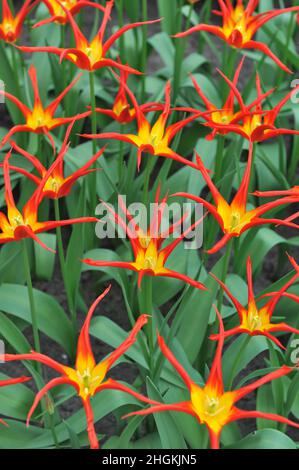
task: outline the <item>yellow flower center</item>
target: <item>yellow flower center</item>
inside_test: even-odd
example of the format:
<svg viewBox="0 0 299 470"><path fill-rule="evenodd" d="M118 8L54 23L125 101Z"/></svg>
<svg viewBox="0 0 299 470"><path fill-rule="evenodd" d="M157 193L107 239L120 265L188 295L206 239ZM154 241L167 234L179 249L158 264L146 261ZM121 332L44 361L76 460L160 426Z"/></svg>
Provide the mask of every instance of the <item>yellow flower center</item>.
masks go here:
<svg viewBox="0 0 299 470"><path fill-rule="evenodd" d="M24 225L24 221L21 215L17 215L13 217L11 221L11 224L14 228Z"/></svg>
<svg viewBox="0 0 299 470"><path fill-rule="evenodd" d="M152 270L154 271L156 267L157 263L157 259L156 259L152 257L145 257L143 267L144 265L144 269L148 270Z"/></svg>
<svg viewBox="0 0 299 470"><path fill-rule="evenodd" d="M102 45L99 41L97 37L90 43L85 43L87 44L83 45L82 50L86 55L90 61L91 65L95 65L94 64L102 59Z"/></svg>
<svg viewBox="0 0 299 470"><path fill-rule="evenodd" d="M6 34L10 33L14 33L14 25L12 23L8 22L6 23L4 23L3 27Z"/></svg>
<svg viewBox="0 0 299 470"><path fill-rule="evenodd" d="M47 181L44 187L43 191L45 192L49 191L53 192L57 194L61 186L61 180L57 178L50 176Z"/></svg>
<svg viewBox="0 0 299 470"><path fill-rule="evenodd" d="M229 392L219 393L215 387L214 389L211 385L207 385L202 389L194 383L191 389L191 402L200 422L205 424L216 433L220 432L223 426L228 422L234 402L234 396L233 392Z"/></svg>
<svg viewBox="0 0 299 470"><path fill-rule="evenodd" d="M267 330L270 326L270 321L269 314L266 308L261 308L259 311L254 302L253 302L248 306L248 310L246 316L244 316L243 321L241 325L242 328L246 329L251 332L258 331L263 331Z"/></svg>
<svg viewBox="0 0 299 470"><path fill-rule="evenodd" d="M53 122L52 118L40 105L35 107L27 119L27 124L30 128L35 130L41 128L50 128Z"/></svg>
<svg viewBox="0 0 299 470"><path fill-rule="evenodd" d="M263 323L258 311L254 306L253 308L249 309L247 321L248 323L248 328L252 331L259 329L263 326Z"/></svg>

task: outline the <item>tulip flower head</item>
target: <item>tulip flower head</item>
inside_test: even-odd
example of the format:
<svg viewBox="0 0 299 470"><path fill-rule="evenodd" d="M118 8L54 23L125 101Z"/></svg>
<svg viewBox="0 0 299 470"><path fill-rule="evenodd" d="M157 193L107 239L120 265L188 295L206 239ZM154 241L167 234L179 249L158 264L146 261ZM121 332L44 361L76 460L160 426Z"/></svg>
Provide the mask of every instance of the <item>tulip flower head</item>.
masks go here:
<svg viewBox="0 0 299 470"><path fill-rule="evenodd" d="M264 110L261 103L275 91L271 90L262 94L261 88L260 75L256 73L256 80L257 98L250 105L246 106L243 101L242 96L236 88L235 83L231 82L225 75L220 72L225 80L231 88L232 92L235 96L240 104L240 112L228 119L224 122L212 120L207 118L207 125L214 128L212 135L213 137L217 132L226 134L229 132L235 132L251 142L262 142L281 135L299 135L299 131L291 129L276 127L276 120L281 110L289 100L293 93L299 90L299 85L291 91L275 106L269 110Z"/></svg>
<svg viewBox="0 0 299 470"><path fill-rule="evenodd" d="M171 351L166 345L163 338L159 335L158 340L159 345L162 352L182 378L187 388L189 399L186 401L170 404L162 404L156 405L149 408L127 414L124 418L135 415L148 415L152 413L167 411L172 411L183 412L193 416L202 424L208 428L211 448L218 449L220 444L220 438L221 432L224 426L230 423L241 419L252 418L261 418L275 421L283 423L299 428L299 424L277 414L258 411L249 411L240 409L234 405L241 399L264 384L268 383L277 378L285 376L296 369L285 365L266 375L260 379L248 385L236 390L225 391L223 382L222 371L222 353L224 341L224 331L222 318L218 311L216 310L220 323L219 338L217 349L207 382L203 387L195 383L189 376L182 366L177 360Z"/></svg>
<svg viewBox="0 0 299 470"><path fill-rule="evenodd" d="M1 143L1 146L5 145L14 133L23 132L43 133L47 135L52 143L52 146L55 150L55 145L52 136L48 132L57 127L84 118L90 115L90 110L72 117L59 118L54 116L59 105L70 89L76 84L80 77L81 76L76 77L52 103L46 107L43 106L40 97L35 67L31 65L28 72L34 93L34 102L33 107L31 110L15 96L3 90L0 90L0 96L3 95L17 106L25 118L25 124L20 124L13 126L3 139Z"/></svg>
<svg viewBox="0 0 299 470"><path fill-rule="evenodd" d="M126 25L113 34L105 41L104 36L114 3L114 0L108 1L104 9L103 19L100 27L94 38L90 41L84 36L69 10L64 7L63 3L56 0L64 11L72 28L75 40L75 47L66 48L52 47L48 46L42 47L33 47L21 46L18 48L24 52L48 52L59 56L61 62L64 59L68 60L75 64L78 68L91 72L100 68L107 67L111 67L123 70L137 75L141 73L131 67L122 64L106 57L109 50L117 40L121 36L127 31L143 25L155 23L161 21L160 19L143 22L139 22Z"/></svg>
<svg viewBox="0 0 299 470"><path fill-rule="evenodd" d="M206 107L207 112L203 113L202 116L206 121L203 125L213 128L213 132L206 137L207 140L212 140L217 133L225 135L230 131L230 126L241 118L243 114L247 112L246 108L241 95L237 88L239 78L245 58L243 58L240 63L235 72L233 80L230 85L230 91L224 105L220 108L211 102L205 94L198 83L191 74L191 79L196 91ZM188 108L176 108L179 110L199 114L197 110L192 108ZM235 97L239 104L240 108L239 111L235 110ZM219 74L226 78L224 74L218 69L217 70Z"/></svg>
<svg viewBox="0 0 299 470"><path fill-rule="evenodd" d="M69 225L84 222L97 222L96 217L85 217L67 220L38 222L38 209L43 197L43 189L48 179L48 174L42 179L37 188L26 203L21 211L16 207L10 181L10 176L9 159L11 155L11 150L4 158L3 168L5 187L5 200L7 208L7 215L0 211L0 244L14 241L18 241L25 238L31 238L47 250L53 251L44 244L37 236L37 234L50 230L59 226ZM60 162L59 160L56 163L57 166Z"/></svg>
<svg viewBox="0 0 299 470"><path fill-rule="evenodd" d="M13 385L26 382L32 379L29 377L19 377L19 378L4 380L0 380L0 387L10 386ZM7 426L6 422L4 420L0 419L0 424L6 425Z"/></svg>
<svg viewBox="0 0 299 470"><path fill-rule="evenodd" d="M29 14L36 2L31 4L32 0L26 0L18 13L14 16L9 6L8 0L2 0L2 20L0 24L0 38L6 42L13 43L18 40L21 34L23 25L27 15Z"/></svg>
<svg viewBox="0 0 299 470"><path fill-rule="evenodd" d="M118 359L135 343L137 335L140 330L147 322L147 315L141 315L136 322L132 330L125 341L107 357L97 364L92 351L89 334L90 321L95 310L102 299L109 293L110 285L94 302L91 306L88 312L78 340L76 362L74 368L62 364L45 355L32 351L26 354L4 354L4 360L8 362L11 361L23 360L36 361L49 367L59 373L59 377L53 379L40 390L37 394L27 417L27 426L41 398L53 388L59 385L66 384L74 387L83 404L86 415L88 436L91 448L96 449L99 447L98 439L95 431L93 413L90 400L94 395L104 390L118 390L129 394L142 401L149 403L158 403L138 393L121 383L106 377L108 373Z"/></svg>
<svg viewBox="0 0 299 470"><path fill-rule="evenodd" d="M170 90L170 82L167 82L165 90L165 105L163 110L159 117L152 126L145 117L144 110L139 105L134 95L126 85L125 88L132 102L135 110L138 129L137 135L129 134L110 133L94 134L83 134L82 136L86 138L111 139L123 141L131 144L138 148L137 163L138 171L141 163L142 154L146 152L156 156L161 156L175 160L182 164L190 166L193 168L198 169L196 164L184 158L171 149L170 145L176 134L189 123L196 119L201 113L187 118L180 121L167 127L167 122L171 113Z"/></svg>
<svg viewBox="0 0 299 470"><path fill-rule="evenodd" d="M136 117L136 112L134 107L130 103L127 97L126 89L127 85L128 73L129 72L121 70L120 73L120 77L116 77L119 79L119 89L117 94L115 98L113 106L111 110L102 108L95 108L98 113L104 114L110 117L121 124L127 124L133 121ZM140 106L141 110L144 112L158 111L162 107L157 103L147 103Z"/></svg>
<svg viewBox="0 0 299 470"><path fill-rule="evenodd" d="M130 262L124 262L84 259L83 262L91 266L100 267L113 267L127 269L138 273L138 286L140 287L142 279L144 275L168 277L178 279L197 288L206 290L206 288L203 284L168 268L165 265L169 256L173 252L176 247L203 219L199 219L179 236L162 249L162 244L165 242L166 236L172 234L186 217L187 213L178 221L167 229L166 233L160 232L161 222L166 202L166 197L159 202L159 188L156 195L156 209L147 232L144 232L136 223L121 199L119 200L123 210L129 222L128 224L117 214L113 210L110 206L106 206L112 215L116 223L127 235L131 244L134 256L134 261Z"/></svg>
<svg viewBox="0 0 299 470"><path fill-rule="evenodd" d="M26 158L33 166L39 174L39 177L20 167L10 166L11 169L20 173L30 179L39 186L43 180L47 180L43 186L42 196L47 198L56 199L64 197L68 195L76 181L80 178L97 170L90 168L104 152L104 148L98 152L79 169L65 178L64 173L64 160L69 148L68 139L73 126L72 122L67 131L62 146L55 160L48 170L43 166L39 159L32 155L28 152L21 148L13 141L10 142L13 149Z"/></svg>
<svg viewBox="0 0 299 470"><path fill-rule="evenodd" d="M249 187L252 162L252 143L249 149L249 156L245 172L240 186L231 203L228 203L220 193L213 182L208 172L199 156L197 154L197 161L199 169L211 193L215 203L215 206L204 198L182 192L176 193L172 196L186 197L204 205L215 218L224 234L220 241L215 244L207 253L211 254L215 253L220 249L233 237L238 237L247 230L254 227L266 224L279 224L289 226L297 229L299 226L289 221L272 218L262 218L261 216L272 209L281 205L297 202L298 198L290 197L276 200L262 205L254 209L247 210L248 189Z"/></svg>
<svg viewBox="0 0 299 470"><path fill-rule="evenodd" d="M271 298L263 307L259 308L256 301L253 290L252 269L250 257L248 257L247 262L248 303L245 308L232 294L224 283L211 273L214 278L218 282L230 299L235 307L239 317L240 323L238 326L229 330L225 331L224 336L225 338L234 334L245 333L251 336L262 335L270 339L280 347L285 349L279 340L270 333L274 332L285 332L299 334L299 330L283 322L277 323L272 323L272 317L275 307L286 291L299 277L299 267L293 258L289 257L290 261L293 265L296 271L294 275L278 292L271 294ZM219 335L211 335L210 339L219 339Z"/></svg>
<svg viewBox="0 0 299 470"><path fill-rule="evenodd" d="M93 2L82 0L65 0L62 2L63 8L58 0L42 0L42 1L47 7L51 16L50 17L35 24L34 28L38 27L54 22L61 24L67 24L69 21L64 9L67 9L73 16L77 14L82 8L87 7L97 8L102 11L105 11L105 8L101 5L97 4Z"/></svg>
<svg viewBox="0 0 299 470"><path fill-rule="evenodd" d="M297 6L269 11L254 15L255 10L258 6L259 0L249 0L245 8L243 0L238 0L235 7L232 6L231 0L218 0L220 11L214 11L214 13L222 18L222 26L203 24L199 24L192 27L186 31L176 34L174 37L181 38L200 31L205 31L217 36L231 46L237 49L253 49L261 51L271 59L283 70L288 73L291 73L290 69L276 56L266 44L253 39L258 30L265 24L272 19L284 13L295 12L299 12L299 7Z"/></svg>

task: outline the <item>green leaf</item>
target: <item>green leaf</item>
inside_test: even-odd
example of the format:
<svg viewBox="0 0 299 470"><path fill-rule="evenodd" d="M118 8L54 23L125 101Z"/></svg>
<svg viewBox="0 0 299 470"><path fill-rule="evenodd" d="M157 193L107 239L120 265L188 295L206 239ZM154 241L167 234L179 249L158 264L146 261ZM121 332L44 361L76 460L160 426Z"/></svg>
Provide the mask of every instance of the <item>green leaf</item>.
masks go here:
<svg viewBox="0 0 299 470"><path fill-rule="evenodd" d="M51 251L46 250L37 243L34 243L35 261L35 270L36 276L40 279L42 279L50 281L53 277L55 258L55 253L49 252ZM56 249L56 235L49 233L43 233L39 235L40 240L44 243L50 248L54 250Z"/></svg>
<svg viewBox="0 0 299 470"><path fill-rule="evenodd" d="M167 449L186 449L186 444L180 429L177 425L172 412L163 412L161 413L154 413L154 417L162 444L162 448ZM148 395L150 398L163 403L163 398L158 390L148 377L147 380L147 385Z"/></svg>
<svg viewBox="0 0 299 470"><path fill-rule="evenodd" d="M70 355L73 351L73 339L72 326L63 309L53 297L34 288L34 295L37 312L37 321L39 329L45 334L61 345ZM15 284L2 284L0 287L0 309L5 312L31 323L31 318L27 288L23 286Z"/></svg>
<svg viewBox="0 0 299 470"><path fill-rule="evenodd" d="M283 433L276 430L265 429L265 430L258 431L252 434L247 436L240 441L226 447L226 449L297 449L296 445L291 438L290 438Z"/></svg>

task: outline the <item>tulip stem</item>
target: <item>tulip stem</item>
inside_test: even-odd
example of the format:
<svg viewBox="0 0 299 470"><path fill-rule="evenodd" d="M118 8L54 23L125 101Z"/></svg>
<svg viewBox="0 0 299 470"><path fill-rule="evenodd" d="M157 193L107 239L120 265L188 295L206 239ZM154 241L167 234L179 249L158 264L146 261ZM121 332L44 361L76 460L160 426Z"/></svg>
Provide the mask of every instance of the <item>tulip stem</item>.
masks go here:
<svg viewBox="0 0 299 470"><path fill-rule="evenodd" d="M187 39L183 38L184 39L176 39L175 48L174 74L173 97L174 103L175 103L178 95L180 86L182 71L182 67L185 49L186 49ZM193 11L193 5L190 3L188 15L185 26L185 30L189 29L190 24L191 20L191 16ZM177 26L177 31L180 32L182 28L182 16L183 18L182 9L182 2L179 7L180 11L179 18Z"/></svg>
<svg viewBox="0 0 299 470"><path fill-rule="evenodd" d="M146 328L146 332L148 341L149 355L149 368L152 373L153 369L153 359L154 347L153 324L153 317L152 319L153 311L153 301L152 280L151 276L145 276L142 283L141 300L141 306L142 312L150 316L147 323Z"/></svg>
<svg viewBox="0 0 299 470"><path fill-rule="evenodd" d="M70 292L67 281L67 274L65 257L64 252L62 236L61 227L57 226L56 229L57 242L60 265L62 276L67 297L67 301L73 327L75 332L77 329L77 320L76 311L71 293ZM56 198L54 201L55 220L60 222L60 215L59 200Z"/></svg>
<svg viewBox="0 0 299 470"><path fill-rule="evenodd" d="M143 25L143 37L142 52L142 56L141 60L142 64L142 70L143 74L142 79L142 84L141 101L143 102L145 98L146 88L146 83L147 61L147 43L148 29L147 25ZM148 17L147 2L147 0L142 0L142 13L143 21L147 21Z"/></svg>
<svg viewBox="0 0 299 470"><path fill-rule="evenodd" d="M222 271L221 280L224 284L225 283L228 272L230 259L233 245L233 240L231 239L228 243L226 247L226 251L222 259L223 264L222 267ZM217 308L220 313L221 311L223 300L224 292L221 288L219 295L217 304Z"/></svg>
<svg viewBox="0 0 299 470"><path fill-rule="evenodd" d="M40 341L38 328L36 311L32 281L31 276L30 265L27 246L25 238L21 242L22 247L23 261L24 268L26 279L27 288L30 307L31 319L32 328L33 334L34 346L36 353L41 351L40 345ZM36 369L41 373L41 366L39 364Z"/></svg>
<svg viewBox="0 0 299 470"><path fill-rule="evenodd" d="M228 391L231 390L236 373L236 372L241 361L249 343L251 336L250 335L246 335L246 339L245 337L243 343L241 346L239 352L236 357L234 362L232 366L231 372L230 379L228 383L228 387L227 389Z"/></svg>
<svg viewBox="0 0 299 470"><path fill-rule="evenodd" d="M124 4L123 0L119 0L116 5L118 10L118 26L120 30L124 25ZM124 37L122 34L119 39L120 49L120 55L121 61L125 60L125 48Z"/></svg>
<svg viewBox="0 0 299 470"><path fill-rule="evenodd" d="M91 107L91 124L92 134L96 134L97 127L96 106L95 89L94 76L94 72L90 71L89 74L90 99ZM96 205L96 172L95 172L91 175L92 177L91 200L92 207ZM95 154L97 150L97 143L95 139L92 139L92 146L93 154Z"/></svg>

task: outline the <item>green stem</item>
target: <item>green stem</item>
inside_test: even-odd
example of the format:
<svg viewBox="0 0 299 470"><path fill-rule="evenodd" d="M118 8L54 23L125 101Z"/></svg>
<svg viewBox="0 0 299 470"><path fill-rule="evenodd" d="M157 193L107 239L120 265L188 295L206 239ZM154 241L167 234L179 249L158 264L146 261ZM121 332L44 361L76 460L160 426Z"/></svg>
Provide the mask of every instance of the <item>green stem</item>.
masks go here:
<svg viewBox="0 0 299 470"><path fill-rule="evenodd" d="M147 45L148 29L147 25L143 25L143 32L142 51L142 55L141 62L142 60L142 65L141 69L143 73L142 80L142 84L141 101L143 102L145 98L146 92L146 83L147 61L147 50L148 52ZM143 21L147 21L148 17L147 2L147 0L142 0L142 15Z"/></svg>
<svg viewBox="0 0 299 470"><path fill-rule="evenodd" d="M67 274L65 257L64 252L62 236L61 227L57 227L56 230L58 250L61 271L67 298L68 306L70 313L72 324L75 332L77 329L77 318L76 311L73 300L72 296L68 287L67 278ZM55 220L60 222L60 214L59 201L58 199L54 199Z"/></svg>
<svg viewBox="0 0 299 470"><path fill-rule="evenodd" d="M223 258L223 263L221 279L222 282L225 283L228 272L230 259L233 245L233 240L230 240L227 245L225 254ZM221 313L221 308L222 306L224 293L223 289L221 289L219 295L217 304L217 308Z"/></svg>
<svg viewBox="0 0 299 470"><path fill-rule="evenodd" d="M247 335L240 349L239 353L236 358L233 364L231 371L230 379L228 385L228 390L231 390L235 376L237 370L246 350L248 345L251 338L250 335Z"/></svg>
<svg viewBox="0 0 299 470"><path fill-rule="evenodd" d="M186 38L180 40L176 40L175 44L176 46L175 50L174 73L174 80L173 95L174 103L178 95L180 86L182 70L182 65L187 42ZM185 31L189 28L191 21L191 17L193 10L193 6L194 5L190 4L187 20L186 19ZM177 30L180 31L182 28L182 12L178 22Z"/></svg>
<svg viewBox="0 0 299 470"><path fill-rule="evenodd" d="M149 186L150 182L151 170L151 160L152 159L148 158L144 172L144 176L143 195L143 204L146 204L148 201Z"/></svg>
<svg viewBox="0 0 299 470"><path fill-rule="evenodd" d="M91 114L91 124L92 134L96 134L97 127L96 104L95 91L94 76L94 72L89 72L89 82L90 92ZM96 172L93 172L91 176L92 178L91 199L91 203L94 208L96 204ZM97 144L96 139L92 139L92 146L93 154L95 154L97 150Z"/></svg>
<svg viewBox="0 0 299 470"><path fill-rule="evenodd" d="M215 183L216 183L221 179L222 173L224 153L225 141L225 136L219 135L218 138L217 144L217 148L215 160Z"/></svg>
<svg viewBox="0 0 299 470"><path fill-rule="evenodd" d="M96 103L94 73L93 71L89 73L89 86L90 92L91 114L91 126L92 134L96 134L97 128L97 122ZM93 172L91 176L92 176L91 200L92 207L95 207L97 203L97 197L96 184L97 180L96 173L98 172ZM93 165L95 169L98 165L103 171L109 183L115 192L117 193L117 189L115 185L111 179L109 174L97 162ZM92 139L92 146L93 154L97 153L97 143L96 139Z"/></svg>
<svg viewBox="0 0 299 470"><path fill-rule="evenodd" d="M145 276L143 280L143 284L141 294L142 300L141 304L143 311L141 312L150 316L147 323L146 328L146 332L148 341L149 353L149 367L151 372L153 372L153 364L154 345L153 324L153 320L152 316L154 312L153 311L153 299L152 284L152 280L151 276Z"/></svg>
<svg viewBox="0 0 299 470"><path fill-rule="evenodd" d="M123 0L119 0L117 3L118 15L118 26L120 30L124 25L124 4ZM125 47L124 36L122 35L119 39L120 53L120 57L122 62L125 58Z"/></svg>
<svg viewBox="0 0 299 470"><path fill-rule="evenodd" d="M40 341L38 328L36 311L32 281L31 276L30 265L27 247L26 240L24 239L21 241L22 245L23 262L26 279L27 288L30 307L31 319L33 334L34 345L35 351L40 352L41 350L40 345ZM41 367L38 368L41 370Z"/></svg>

